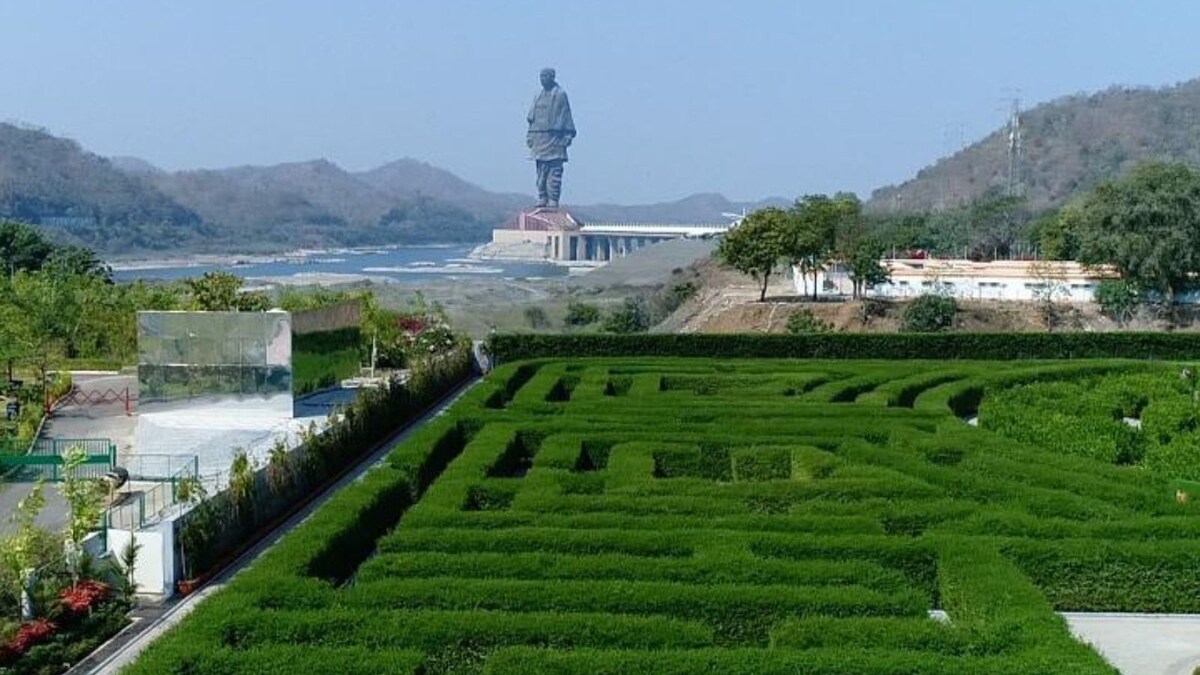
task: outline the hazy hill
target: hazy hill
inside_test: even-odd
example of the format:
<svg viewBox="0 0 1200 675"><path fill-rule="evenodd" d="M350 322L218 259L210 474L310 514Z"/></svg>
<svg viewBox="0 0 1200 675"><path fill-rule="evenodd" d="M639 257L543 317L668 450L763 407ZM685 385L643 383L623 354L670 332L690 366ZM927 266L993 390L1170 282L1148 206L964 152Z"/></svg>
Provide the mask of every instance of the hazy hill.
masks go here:
<svg viewBox="0 0 1200 675"><path fill-rule="evenodd" d="M199 216L135 175L117 169L109 160L85 151L74 141L57 137L39 129L0 123L0 218L14 218L44 224L57 239L105 250L173 248L185 246L211 231L204 227Z"/></svg>
<svg viewBox="0 0 1200 675"><path fill-rule="evenodd" d="M756 202L731 202L722 195L713 193L700 193L674 201L643 205L626 206L614 204L600 204L571 207L573 212L578 212L585 220L600 222L702 223L725 223L730 219L724 214L737 214L768 206L787 206L792 202L781 198L770 198Z"/></svg>
<svg viewBox="0 0 1200 675"><path fill-rule="evenodd" d="M352 224L374 223L395 204L394 196L379 191L327 160L321 159L306 162L288 163L265 167L248 166L219 170L220 174L254 194L290 194L321 208L329 215L343 223Z"/></svg>
<svg viewBox="0 0 1200 675"><path fill-rule="evenodd" d="M268 166L243 166L225 169L167 172L140 158L124 156L107 159L87 152L73 141L56 137L43 130L0 124L0 218L12 217L40 224L56 239L85 244L109 255L161 250L213 252L286 249L299 246L366 245L487 240L490 230L534 202L533 196L491 192L442 169L414 159L402 159L364 172L349 172L325 159ZM675 201L638 206L609 204L567 205L588 221L723 222L725 215L785 200L735 204L718 194L698 194Z"/></svg>
<svg viewBox="0 0 1200 675"><path fill-rule="evenodd" d="M1059 204L1077 192L1119 175L1140 161L1157 158L1200 164L1200 79L1162 88L1134 88L1114 87L1099 93L1068 96L1032 108L1021 116L1023 149L1018 176L1024 193L1034 209ZM991 191L1006 190L1008 179L1008 129L999 129L976 143L919 171L916 177L899 185L875 190L868 206L878 209L901 210L933 210L960 205Z"/></svg>
<svg viewBox="0 0 1200 675"><path fill-rule="evenodd" d="M108 158L111 164L115 167L127 173L140 174L154 174L163 173L162 169L143 159L131 156L114 156Z"/></svg>
<svg viewBox="0 0 1200 675"><path fill-rule="evenodd" d="M448 171L414 159L406 158L354 175L364 182L387 194L411 198L421 196L452 203L486 220L500 219L530 204L533 198L517 194L492 192L467 181Z"/></svg>

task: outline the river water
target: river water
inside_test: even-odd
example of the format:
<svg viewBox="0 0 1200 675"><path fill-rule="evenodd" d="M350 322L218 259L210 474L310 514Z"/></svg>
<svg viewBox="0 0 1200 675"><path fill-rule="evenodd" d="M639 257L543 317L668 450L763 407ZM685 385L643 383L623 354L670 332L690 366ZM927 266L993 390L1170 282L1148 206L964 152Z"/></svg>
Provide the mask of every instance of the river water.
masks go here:
<svg viewBox="0 0 1200 675"><path fill-rule="evenodd" d="M114 263L114 279L119 282L139 280L173 280L200 276L209 271L226 271L252 281L256 278L269 278L276 281L289 278L298 282L321 275L352 275L383 279L401 283L427 283L440 280L471 279L522 279L565 276L568 270L555 264L527 261L473 260L467 258L474 245L393 247L374 249L341 249L283 254L270 256L229 256L141 263Z"/></svg>

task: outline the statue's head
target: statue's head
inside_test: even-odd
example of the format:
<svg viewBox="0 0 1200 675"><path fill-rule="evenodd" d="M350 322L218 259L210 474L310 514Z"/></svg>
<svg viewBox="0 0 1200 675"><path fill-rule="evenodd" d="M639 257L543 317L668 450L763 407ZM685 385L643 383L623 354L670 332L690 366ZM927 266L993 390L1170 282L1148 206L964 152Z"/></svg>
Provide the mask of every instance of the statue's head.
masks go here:
<svg viewBox="0 0 1200 675"><path fill-rule="evenodd" d="M549 89L555 85L556 71L552 68L543 68L540 72L540 82L544 88Z"/></svg>

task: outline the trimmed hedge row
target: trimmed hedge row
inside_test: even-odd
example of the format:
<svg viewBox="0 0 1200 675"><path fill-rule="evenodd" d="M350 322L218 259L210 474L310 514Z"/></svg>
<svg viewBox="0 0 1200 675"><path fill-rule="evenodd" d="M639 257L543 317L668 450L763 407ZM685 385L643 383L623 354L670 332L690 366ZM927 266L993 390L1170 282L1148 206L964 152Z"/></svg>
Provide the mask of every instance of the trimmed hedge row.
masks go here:
<svg viewBox="0 0 1200 675"><path fill-rule="evenodd" d="M307 675L376 675L383 673L400 675L420 673L425 657L423 653L413 650L380 650L369 647L328 647L316 645L276 644L248 649L219 648L182 640L160 640L126 672L140 673L202 675L294 675L301 672Z"/></svg>
<svg viewBox="0 0 1200 675"><path fill-rule="evenodd" d="M1060 675L1065 672L1087 675L1117 675L1114 669L1096 665L1080 670L1064 670L1058 651L1051 649L1029 650L1023 653L981 657L960 657L904 650L831 648L809 650L715 649L678 651L588 650L558 651L512 646L499 651L488 660L482 672L489 675L626 675L630 673L655 673L661 675L694 675L698 673L720 673L724 675L962 675L966 673L987 673L991 675Z"/></svg>
<svg viewBox="0 0 1200 675"><path fill-rule="evenodd" d="M907 584L903 576L876 563L860 561L805 560L801 561L757 560L736 549L726 556L714 553L687 559L649 558L617 554L561 555L550 553L466 553L418 552L380 555L367 562L356 579L361 583L394 578L449 576L461 578L543 580L548 579L658 581L694 584L735 584L856 585L883 591L899 590Z"/></svg>
<svg viewBox="0 0 1200 675"><path fill-rule="evenodd" d="M987 647L975 644L969 634L946 623L928 618L890 617L861 617L851 618L810 617L785 620L770 631L771 648L806 649L826 648L887 649L928 651L951 655L963 655L988 653ZM1007 650L1008 645L995 645L992 651L1001 653Z"/></svg>
<svg viewBox="0 0 1200 675"><path fill-rule="evenodd" d="M509 553L546 551L574 555L600 553L616 553L652 557L680 557L692 555L692 543L665 538L654 531L584 530L516 527L497 531L467 529L463 530L424 528L399 531L380 540L379 550L383 552L428 551L455 552L498 552Z"/></svg>
<svg viewBox="0 0 1200 675"><path fill-rule="evenodd" d="M1200 541L1119 541L1100 539L1078 539L1047 541L1014 539L999 546L1046 595L1055 608L1065 611L1109 611L1190 613L1200 612Z"/></svg>
<svg viewBox="0 0 1200 675"><path fill-rule="evenodd" d="M508 612L499 611L385 610L364 612L356 608L337 607L322 610L270 611L247 609L232 612L217 625L222 646L240 649L267 647L273 644L309 645L327 647L369 646L375 649L418 649L428 653L467 643L480 647L524 644L557 648L597 647L646 649L702 647L712 645L714 640L713 630L701 622L654 616L619 616L591 613Z"/></svg>
<svg viewBox="0 0 1200 675"><path fill-rule="evenodd" d="M662 582L617 581L464 579L452 577L430 577L418 579L395 578L357 585L344 592L343 604L361 610L413 608L418 609L585 612L656 615L704 621L714 629L718 644L766 644L768 629L784 617L818 614L836 616L920 616L928 610L927 597L907 589L884 592L856 586L809 586L733 584L693 585Z"/></svg>
<svg viewBox="0 0 1200 675"><path fill-rule="evenodd" d="M1200 333L1057 332L1053 333L833 333L802 335L739 334L735 335L699 334L648 334L626 335L587 334L498 334L491 337L489 345L492 354L501 362L550 357L561 358L655 356L723 358L924 359L942 360L955 359L991 360L1113 358L1181 360L1200 358Z"/></svg>

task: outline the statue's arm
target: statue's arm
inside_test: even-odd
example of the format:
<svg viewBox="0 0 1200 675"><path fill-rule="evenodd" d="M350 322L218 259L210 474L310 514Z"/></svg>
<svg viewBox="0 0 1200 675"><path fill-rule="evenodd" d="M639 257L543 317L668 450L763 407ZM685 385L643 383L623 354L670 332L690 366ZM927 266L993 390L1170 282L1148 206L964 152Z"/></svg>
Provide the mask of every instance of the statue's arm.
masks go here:
<svg viewBox="0 0 1200 675"><path fill-rule="evenodd" d="M561 130L561 136L563 147L567 147L572 143L573 139L576 135L576 131L572 115L570 104L566 92L561 92L562 99L561 104L562 114L562 118L560 126Z"/></svg>

